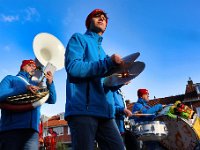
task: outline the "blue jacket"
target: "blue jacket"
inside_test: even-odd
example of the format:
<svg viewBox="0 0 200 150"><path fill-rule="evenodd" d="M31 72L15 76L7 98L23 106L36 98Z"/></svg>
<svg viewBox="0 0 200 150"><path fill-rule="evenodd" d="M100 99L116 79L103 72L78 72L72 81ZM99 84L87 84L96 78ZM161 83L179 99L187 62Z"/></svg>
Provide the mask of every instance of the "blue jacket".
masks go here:
<svg viewBox="0 0 200 150"><path fill-rule="evenodd" d="M14 112L2 109L1 110L0 130L0 132L14 129L31 128L37 131L39 131L38 126L39 126L40 116L40 109L41 107L40 106L36 108L35 109L23 112ZM23 80L18 77L14 76L8 75L0 82L0 102L1 102L5 101L8 96L12 96L16 95L23 94L27 93L26 84ZM56 94L54 84L52 83L51 85L47 84L47 88L49 89L49 95L50 93L49 99L45 102L47 103L54 104L56 101ZM29 74L25 72L21 71L16 75L22 77L26 80L31 84L34 85L35 83L31 81Z"/></svg>
<svg viewBox="0 0 200 150"><path fill-rule="evenodd" d="M122 96L119 92L120 91L115 91L117 92L113 92L113 95L115 103L115 120L117 124L118 128L120 132L120 133L124 133L125 132L124 123L125 116L124 111L125 106L123 97Z"/></svg>
<svg viewBox="0 0 200 150"><path fill-rule="evenodd" d="M157 112L162 109L162 105L161 104L157 104L151 107L152 106L149 106L145 100L141 98L138 99L138 100L133 106L132 112L135 113L137 111L139 111L144 114L154 114L154 115L146 117L147 116L143 117L133 117L133 119L134 119L137 124L137 122L152 121L155 117Z"/></svg>
<svg viewBox="0 0 200 150"><path fill-rule="evenodd" d="M67 72L66 95L66 100L65 117L76 115L87 115L99 117L110 118L114 118L114 105L113 94L111 90L103 85L104 76L108 71L111 67L115 66L110 57L106 56L101 44L103 38L97 34L93 32L88 31L84 34L75 33L70 39L66 49L65 56L65 68Z"/></svg>

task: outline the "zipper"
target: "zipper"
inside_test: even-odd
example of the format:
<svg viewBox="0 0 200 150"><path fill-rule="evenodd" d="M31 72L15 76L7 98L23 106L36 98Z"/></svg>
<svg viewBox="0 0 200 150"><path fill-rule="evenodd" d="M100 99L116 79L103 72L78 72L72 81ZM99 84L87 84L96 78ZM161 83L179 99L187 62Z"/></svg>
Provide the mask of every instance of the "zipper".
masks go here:
<svg viewBox="0 0 200 150"><path fill-rule="evenodd" d="M87 81L86 94L86 108L88 111L89 107L89 101L90 103L89 94L90 89L89 85L89 81Z"/></svg>
<svg viewBox="0 0 200 150"><path fill-rule="evenodd" d="M101 44L101 39L99 37L98 42L98 56L100 60L100 58L101 54L100 56L101 50L100 48Z"/></svg>

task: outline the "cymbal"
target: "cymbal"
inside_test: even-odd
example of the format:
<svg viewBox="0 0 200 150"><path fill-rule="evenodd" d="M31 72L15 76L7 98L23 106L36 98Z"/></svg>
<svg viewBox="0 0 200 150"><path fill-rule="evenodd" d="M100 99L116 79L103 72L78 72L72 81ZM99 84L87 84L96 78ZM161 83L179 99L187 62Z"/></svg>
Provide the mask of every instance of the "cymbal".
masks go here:
<svg viewBox="0 0 200 150"><path fill-rule="evenodd" d="M124 66L129 66L131 64L139 57L140 53L139 52L135 52L137 53L134 53L122 58L123 62L121 65L116 66L112 68L107 72L105 76L109 76L115 73L119 73L120 70L124 68Z"/></svg>
<svg viewBox="0 0 200 150"><path fill-rule="evenodd" d="M105 77L104 81L104 85L109 86L115 86L122 85L138 76L143 70L144 70L145 66L144 62L136 61L138 62L135 62L124 64L124 67L118 68L118 73L115 73L107 77Z"/></svg>

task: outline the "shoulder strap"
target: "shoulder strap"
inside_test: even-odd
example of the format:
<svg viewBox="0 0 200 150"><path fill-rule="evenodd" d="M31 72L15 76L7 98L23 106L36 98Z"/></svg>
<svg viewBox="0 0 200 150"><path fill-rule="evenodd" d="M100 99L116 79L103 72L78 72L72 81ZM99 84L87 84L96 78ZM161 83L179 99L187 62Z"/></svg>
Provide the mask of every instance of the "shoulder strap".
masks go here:
<svg viewBox="0 0 200 150"><path fill-rule="evenodd" d="M26 85L30 85L30 84L27 80L20 76L15 76L17 77L25 82Z"/></svg>

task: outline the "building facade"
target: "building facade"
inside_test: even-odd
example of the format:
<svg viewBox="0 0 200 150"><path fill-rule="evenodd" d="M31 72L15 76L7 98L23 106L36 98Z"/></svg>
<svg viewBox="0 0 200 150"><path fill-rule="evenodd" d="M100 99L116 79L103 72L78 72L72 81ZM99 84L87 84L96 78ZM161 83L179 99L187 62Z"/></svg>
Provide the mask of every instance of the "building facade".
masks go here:
<svg viewBox="0 0 200 150"><path fill-rule="evenodd" d="M53 116L48 119L46 119L46 121L41 122L43 125L43 137L44 141L43 146L45 147L47 144L48 146L47 142L51 143L52 142L51 138L53 138L51 133L49 132L51 128L56 135L54 140L56 147L56 149L61 150L70 149L71 145L71 138L70 129L69 129L67 121L64 120L64 113L60 113L60 114ZM52 150L54 149L49 149Z"/></svg>

